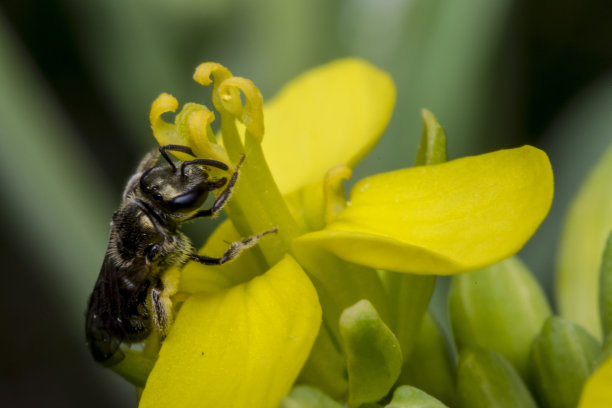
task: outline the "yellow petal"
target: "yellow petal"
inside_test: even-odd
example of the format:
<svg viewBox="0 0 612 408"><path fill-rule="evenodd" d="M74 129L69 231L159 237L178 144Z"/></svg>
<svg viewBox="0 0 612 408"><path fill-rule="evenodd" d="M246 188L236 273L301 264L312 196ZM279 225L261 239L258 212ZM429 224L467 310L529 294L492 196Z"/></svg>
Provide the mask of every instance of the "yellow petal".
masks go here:
<svg viewBox="0 0 612 408"><path fill-rule="evenodd" d="M345 260L377 268L402 272L428 274L451 274L479 268L506 258L518 251L533 234L548 212L553 194L553 179L550 163L545 153L530 146L464 158L432 166L423 166L376 175L360 181L351 191L350 206L323 230L304 235L296 241L296 250L307 250L312 247L323 247Z"/></svg>
<svg viewBox="0 0 612 408"><path fill-rule="evenodd" d="M282 397L288 393L308 355L318 331L321 319L321 312L316 292L303 270L291 257L287 256L266 273L248 282L214 294L197 294L188 298L180 309L175 323L161 348L158 360L149 377L139 407L262 407L277 407Z"/></svg>
<svg viewBox="0 0 612 408"><path fill-rule="evenodd" d="M300 76L290 83L272 100L264 108L265 134L262 145L270 168L282 193L290 193L305 185L322 180L328 169L337 164L355 165L374 145L385 128L390 117L395 100L395 87L390 75L359 59L343 59L312 70Z"/></svg>
<svg viewBox="0 0 612 408"><path fill-rule="evenodd" d="M578 407L581 408L608 408L612 406L612 359L608 359L605 363L600 366L595 372L586 382L584 386Z"/></svg>

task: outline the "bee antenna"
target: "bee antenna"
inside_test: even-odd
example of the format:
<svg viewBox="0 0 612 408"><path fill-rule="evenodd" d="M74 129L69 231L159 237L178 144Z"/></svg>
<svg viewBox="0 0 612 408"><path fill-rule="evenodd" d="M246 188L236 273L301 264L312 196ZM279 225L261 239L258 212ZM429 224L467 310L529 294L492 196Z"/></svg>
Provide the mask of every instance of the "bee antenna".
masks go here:
<svg viewBox="0 0 612 408"><path fill-rule="evenodd" d="M167 153L167 151L173 151L182 152L190 155L195 157L193 151L187 146L170 144L168 145L163 145L159 147L159 150L164 159L170 164L174 172L177 170L176 166L170 158ZM184 175L183 168L182 166L181 170L181 174Z"/></svg>
<svg viewBox="0 0 612 408"><path fill-rule="evenodd" d="M160 146L159 150L163 158L169 163L173 170L174 173L177 169L176 168L176 166L169 157L165 149L166 146Z"/></svg>
<svg viewBox="0 0 612 408"><path fill-rule="evenodd" d="M191 162L182 162L181 165L180 169L181 177L184 178L185 176L185 168L186 164L188 164Z"/></svg>
<svg viewBox="0 0 612 408"><path fill-rule="evenodd" d="M212 167L220 169L224 171L229 170L229 166L226 164L217 160L211 159L203 159L200 158L187 161L181 163L181 176L184 176L184 170L187 165L191 165L196 164L204 166Z"/></svg>

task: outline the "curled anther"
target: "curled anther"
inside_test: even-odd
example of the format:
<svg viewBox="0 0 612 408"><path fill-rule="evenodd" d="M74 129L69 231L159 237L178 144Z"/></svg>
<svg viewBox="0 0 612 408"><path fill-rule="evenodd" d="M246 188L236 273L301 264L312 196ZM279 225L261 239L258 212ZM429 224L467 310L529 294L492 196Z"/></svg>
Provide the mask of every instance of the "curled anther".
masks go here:
<svg viewBox="0 0 612 408"><path fill-rule="evenodd" d="M171 95L166 93L161 93L152 104L149 117L150 123L155 137L160 145L164 145L176 143L176 130L174 125L163 120L161 117L165 112L175 112L178 108L178 100Z"/></svg>
<svg viewBox="0 0 612 408"><path fill-rule="evenodd" d="M215 107L221 111L225 111L231 114L244 124L248 131L260 142L263 138L264 129L263 114L263 97L260 91L250 80L239 77L231 77L222 82L218 87L217 91L221 105ZM243 106L240 96L240 91L244 96L245 102Z"/></svg>
<svg viewBox="0 0 612 408"><path fill-rule="evenodd" d="M230 71L227 68L220 64L212 62L206 62L199 65L196 69L193 77L195 81L205 86L209 86L213 80L218 84L231 77L232 75Z"/></svg>
<svg viewBox="0 0 612 408"><path fill-rule="evenodd" d="M190 113L187 119L189 138L189 144L193 149L197 157L209 158L226 163L228 160L227 154L222 146L216 143L212 129L210 128L210 124L214 121L215 117L214 113L207 109L199 109Z"/></svg>
<svg viewBox="0 0 612 408"><path fill-rule="evenodd" d="M194 80L204 86L209 86L212 82L213 88L212 97L215 108L220 111L224 105L219 94L218 89L221 84L232 77L232 73L227 68L220 64L211 62L207 62L201 64L197 67L193 76ZM235 106L231 107L230 111L240 109L241 104L238 90L234 89L230 99Z"/></svg>
<svg viewBox="0 0 612 408"><path fill-rule="evenodd" d="M352 175L352 170L347 166L343 164L339 164L329 169L325 176L324 185L324 219L326 224L328 224L339 214L346 208L347 204L343 184L343 180L349 179Z"/></svg>

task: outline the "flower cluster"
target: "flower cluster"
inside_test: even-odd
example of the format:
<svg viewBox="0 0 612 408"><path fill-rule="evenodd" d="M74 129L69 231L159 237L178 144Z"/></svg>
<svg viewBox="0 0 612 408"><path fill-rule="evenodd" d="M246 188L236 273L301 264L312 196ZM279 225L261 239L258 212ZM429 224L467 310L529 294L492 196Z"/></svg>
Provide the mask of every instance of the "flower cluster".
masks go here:
<svg viewBox="0 0 612 408"><path fill-rule="evenodd" d="M340 406L335 400L356 407L383 401L395 392L389 407L404 406L418 399L445 406L413 385L450 404L459 399L468 405L480 398L477 385L488 386L501 398L529 402L531 393L523 384L529 377L530 343L546 320L539 340L546 355L547 333L566 323L548 319L551 310L525 268L514 258L495 264L515 254L536 230L550 209L553 192L552 170L546 154L530 145L446 162L446 135L431 112L423 111L424 128L415 166L361 179L345 196L343 182L382 135L394 107L395 87L390 76L362 60L346 59L312 70L293 81L266 105L252 81L232 75L224 66L212 63L201 64L193 76L200 85L212 85L212 100L216 115L206 106L188 102L171 123L166 122L161 115L178 110L178 100L164 93L154 101L149 118L158 143L188 145L197 156L236 163L245 155L241 175L227 209L228 217L212 235L200 252L212 256L223 252L225 243L275 227L279 229L235 261L216 268L191 262L182 269L178 285L171 282L179 272L169 271L167 287L172 288L177 317L150 370L129 373L143 384L140 406L221 406L225 407ZM454 277L450 295L452 326L461 354L456 375L439 328L427 311L437 275L453 275L483 268L487 269ZM483 383L474 380L480 369L509 381ZM215 133L210 125L219 116L221 129ZM502 332L511 323L512 335Z"/></svg>

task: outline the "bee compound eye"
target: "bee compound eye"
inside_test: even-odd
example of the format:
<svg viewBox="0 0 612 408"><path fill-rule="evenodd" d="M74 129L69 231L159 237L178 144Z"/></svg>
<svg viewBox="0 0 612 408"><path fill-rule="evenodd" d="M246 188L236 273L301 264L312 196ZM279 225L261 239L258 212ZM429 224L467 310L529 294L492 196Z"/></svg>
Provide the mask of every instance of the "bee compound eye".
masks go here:
<svg viewBox="0 0 612 408"><path fill-rule="evenodd" d="M206 199L208 194L205 189L200 186L192 190L186 192L176 197L169 201L168 206L171 211L187 211L196 209L201 206Z"/></svg>
<svg viewBox="0 0 612 408"><path fill-rule="evenodd" d="M152 261L158 257L161 251L161 245L156 243L145 248L145 254L146 258L148 261Z"/></svg>

